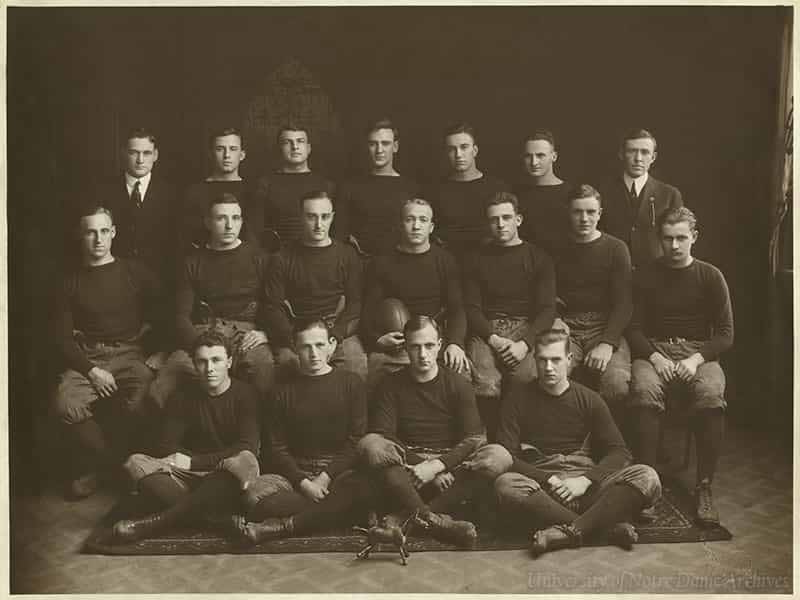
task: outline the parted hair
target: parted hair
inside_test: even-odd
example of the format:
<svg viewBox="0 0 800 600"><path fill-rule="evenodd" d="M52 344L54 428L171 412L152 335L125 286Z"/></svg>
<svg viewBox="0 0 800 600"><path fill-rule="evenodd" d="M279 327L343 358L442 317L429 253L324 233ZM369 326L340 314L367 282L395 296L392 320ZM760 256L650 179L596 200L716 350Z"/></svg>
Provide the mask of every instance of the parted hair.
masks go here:
<svg viewBox="0 0 800 600"><path fill-rule="evenodd" d="M311 141L311 132L308 126L305 125L305 124L293 121L288 121L281 126L278 130L276 136L276 143L280 144L281 138L282 133L289 131L300 131L305 132L308 143L312 142Z"/></svg>
<svg viewBox="0 0 800 600"><path fill-rule="evenodd" d="M478 141L475 129L472 125L466 122L457 122L452 124L451 124L444 129L442 137L445 138L451 135L462 133L468 134L473 139L473 143L477 145Z"/></svg>
<svg viewBox="0 0 800 600"><path fill-rule="evenodd" d="M437 338L441 339L441 330L437 321L432 317L425 315L412 315L403 328L403 336L407 339L410 334L421 330L428 326L433 327L437 335Z"/></svg>
<svg viewBox="0 0 800 600"><path fill-rule="evenodd" d="M387 129L392 130L394 141L399 141L399 130L395 124L388 118L381 118L381 119L370 121L365 128L364 133L365 137L375 131L382 129Z"/></svg>
<svg viewBox="0 0 800 600"><path fill-rule="evenodd" d="M556 150L556 143L554 134L550 130L544 129L536 129L531 132L524 138L523 143L524 144L531 141L542 140L549 142L553 149Z"/></svg>
<svg viewBox="0 0 800 600"><path fill-rule="evenodd" d="M293 328L293 338L296 342L297 335L305 331L317 328L324 330L326 334L326 338L331 338L330 330L325 321L320 318L307 318L295 321Z"/></svg>
<svg viewBox="0 0 800 600"><path fill-rule="evenodd" d="M206 214L210 214L213 207L218 204L234 204L241 205L239 198L235 195L228 192L223 192L218 194L212 195L209 200L206 209Z"/></svg>
<svg viewBox="0 0 800 600"><path fill-rule="evenodd" d="M97 214L103 214L107 215L113 224L114 222L114 216L112 210L98 203L90 203L81 205L75 213L75 222L76 226L79 226L81 219L87 216L91 216Z"/></svg>
<svg viewBox="0 0 800 600"><path fill-rule="evenodd" d="M235 135L239 137L240 141L240 146L244 149L245 142L244 137L240 129L230 126L224 126L212 130L208 137L208 147L213 151L216 139L222 137L230 135Z"/></svg>
<svg viewBox="0 0 800 600"><path fill-rule="evenodd" d="M683 206L670 208L659 215L656 223L657 231L661 232L664 224L674 224L682 222L688 223L691 231L696 233L697 229L697 219L695 214L688 207Z"/></svg>
<svg viewBox="0 0 800 600"><path fill-rule="evenodd" d="M327 191L323 190L312 190L302 195L299 201L298 206L301 212L302 212L306 201L311 200L324 199L328 199L331 203L332 206L335 210L335 203L333 198L329 195Z"/></svg>
<svg viewBox="0 0 800 600"><path fill-rule="evenodd" d="M551 328L553 329L543 330L536 334L534 341L534 353L538 347L550 345L555 343L564 342L565 352L568 356L570 352L570 341L568 333L562 329Z"/></svg>
<svg viewBox="0 0 800 600"><path fill-rule="evenodd" d="M431 210L432 216L433 221L434 211L432 204L426 200L422 198L416 197L408 198L399 205L397 214L400 221L402 221L405 208L410 205L414 205L427 206Z"/></svg>
<svg viewBox="0 0 800 600"><path fill-rule="evenodd" d="M156 136L151 129L143 127L135 127L128 130L127 131L125 136L122 141L123 143L124 148L131 139L148 139L156 148L158 144Z"/></svg>
<svg viewBox="0 0 800 600"><path fill-rule="evenodd" d="M193 359L198 348L205 347L223 346L229 359L233 356L233 350L230 338L217 329L211 329L200 334L192 343L190 349L190 355Z"/></svg>
<svg viewBox="0 0 800 600"><path fill-rule="evenodd" d="M599 205L602 207L602 200L601 195L597 189L588 184L578 184L571 187L568 195L567 196L567 206L571 205L572 201L584 198L591 198L593 197L597 199Z"/></svg>
<svg viewBox="0 0 800 600"><path fill-rule="evenodd" d="M624 150L625 142L629 140L640 139L652 139L655 152L657 149L657 143L656 139L653 134L649 131L645 129L631 129L626 132L622 139L620 143L620 149Z"/></svg>
<svg viewBox="0 0 800 600"><path fill-rule="evenodd" d="M510 192L500 191L491 196L485 203L484 210L487 211L489 207L507 203L512 204L515 214L520 214L519 207L519 201L516 195Z"/></svg>

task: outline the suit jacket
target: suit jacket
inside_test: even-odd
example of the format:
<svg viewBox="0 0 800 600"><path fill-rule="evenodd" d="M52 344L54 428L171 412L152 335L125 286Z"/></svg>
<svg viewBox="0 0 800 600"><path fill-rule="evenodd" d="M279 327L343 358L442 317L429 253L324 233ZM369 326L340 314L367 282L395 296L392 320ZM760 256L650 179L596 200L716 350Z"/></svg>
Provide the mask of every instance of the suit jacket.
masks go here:
<svg viewBox="0 0 800 600"><path fill-rule="evenodd" d="M141 208L137 208L128 194L124 174L100 184L96 197L101 204L112 210L117 233L112 245L112 254L121 257L138 258L159 275L164 283L171 288L176 273L178 252L177 217L177 197L173 187L153 173Z"/></svg>
<svg viewBox="0 0 800 600"><path fill-rule="evenodd" d="M679 207L683 205L681 193L677 188L649 176L644 188L640 191L638 211L634 212L632 199L621 174L601 188L602 204L603 209L600 226L603 231L622 240L629 246L633 267L643 265L663 255L655 226L656 221L660 214L669 208Z"/></svg>

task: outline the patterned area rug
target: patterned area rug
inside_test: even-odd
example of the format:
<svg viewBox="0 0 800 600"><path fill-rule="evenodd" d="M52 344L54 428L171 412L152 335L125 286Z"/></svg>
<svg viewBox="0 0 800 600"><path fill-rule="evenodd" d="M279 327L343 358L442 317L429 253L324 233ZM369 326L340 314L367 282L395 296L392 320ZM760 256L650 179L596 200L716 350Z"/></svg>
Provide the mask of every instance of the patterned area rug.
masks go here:
<svg viewBox="0 0 800 600"><path fill-rule="evenodd" d="M137 515L135 495L124 498L107 514L85 542L82 552L89 554L124 555L151 555L238 554L357 552L365 545L363 536L350 530L337 530L310 536L268 541L255 546L224 538L214 531L197 529L177 530L152 539L147 539L131 544L111 544L111 527L117 520ZM725 527L700 527L693 522L693 499L679 483L664 484L663 496L655 508L655 519L648 523L636 523L640 544L701 542L730 540L733 536ZM479 534L476 550L503 550L526 549L528 545L528 531L500 526L484 526L477 519ZM461 550L454 546L427 538L410 536L406 547L410 552L443 551ZM376 547L373 552L396 552L395 547ZM605 545L605 540L600 538L588 541L586 545Z"/></svg>

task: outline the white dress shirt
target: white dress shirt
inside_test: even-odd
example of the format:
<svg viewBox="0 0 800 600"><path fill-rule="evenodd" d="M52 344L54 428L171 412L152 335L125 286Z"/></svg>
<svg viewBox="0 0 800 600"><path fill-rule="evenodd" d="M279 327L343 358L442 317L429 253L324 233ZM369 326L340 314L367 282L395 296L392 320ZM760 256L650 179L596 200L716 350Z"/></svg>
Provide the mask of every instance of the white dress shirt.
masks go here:
<svg viewBox="0 0 800 600"><path fill-rule="evenodd" d="M135 178L126 172L125 174L126 184L128 195L130 197L133 191L135 183L139 180L139 190L142 203L144 202L151 178L152 172L149 173L141 178Z"/></svg>

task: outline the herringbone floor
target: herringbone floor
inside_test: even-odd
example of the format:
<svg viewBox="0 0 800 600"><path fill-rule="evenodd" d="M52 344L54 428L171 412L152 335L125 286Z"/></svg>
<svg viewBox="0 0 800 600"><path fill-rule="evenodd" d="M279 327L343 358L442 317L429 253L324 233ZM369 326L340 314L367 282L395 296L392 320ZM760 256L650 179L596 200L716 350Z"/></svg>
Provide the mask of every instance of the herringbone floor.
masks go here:
<svg viewBox="0 0 800 600"><path fill-rule="evenodd" d="M712 543L639 545L631 553L615 548L586 548L562 551L533 560L526 551L421 553L412 555L409 566L401 567L393 554L373 555L368 561L356 562L347 554L174 556L170 557L106 557L79 555L79 548L93 526L115 501L110 493L102 493L78 503L65 502L55 490L17 502L12 522L11 593L132 593L229 592L252 593L283 592L332 592L589 593L593 592L710 593L792 593L792 473L790 453L766 436L731 430L715 487L715 495L724 523L734 535L733 541ZM669 436L671 447L677 441Z"/></svg>

